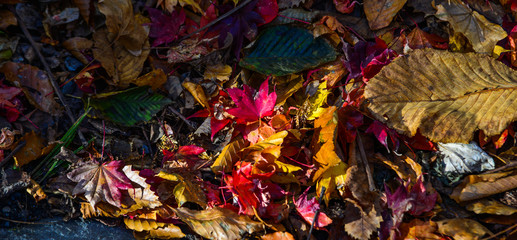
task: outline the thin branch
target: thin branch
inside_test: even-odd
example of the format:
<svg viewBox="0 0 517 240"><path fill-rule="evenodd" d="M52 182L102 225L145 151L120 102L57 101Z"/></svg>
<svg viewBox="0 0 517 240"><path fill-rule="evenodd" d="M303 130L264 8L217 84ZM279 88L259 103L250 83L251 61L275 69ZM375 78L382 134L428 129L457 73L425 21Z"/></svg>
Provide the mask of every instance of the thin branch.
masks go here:
<svg viewBox="0 0 517 240"><path fill-rule="evenodd" d="M359 148L360 152L361 159L365 168L367 174L369 189L371 191L376 191L376 189L371 171L368 162L365 152L363 143L359 133L358 130L356 134L357 136L356 140Z"/></svg>
<svg viewBox="0 0 517 240"><path fill-rule="evenodd" d="M194 123L193 123L187 119L180 113L172 107L170 106L169 105L168 110L169 110L174 114L177 116L186 123L188 127L192 130L196 130L197 128Z"/></svg>
<svg viewBox="0 0 517 240"><path fill-rule="evenodd" d="M321 207L317 209L311 225L307 238L307 240L309 240L311 239L311 235L315 224L318 219L318 218L320 211L326 188L323 186L320 192L319 205Z"/></svg>
<svg viewBox="0 0 517 240"><path fill-rule="evenodd" d="M8 156L3 159L0 163L0 168L4 166L5 164L9 162L12 157L26 145L26 143L25 141L21 141L10 153Z"/></svg>
<svg viewBox="0 0 517 240"><path fill-rule="evenodd" d="M24 23L20 17L17 13L15 7L9 6L10 9L14 14L22 31L29 41L39 58L42 63L49 78L49 80L55 92L65 109L68 116L73 124L76 120L69 106L67 105L63 95L53 75L50 67L45 59L41 53L36 43L30 34L27 28ZM85 138L81 131L77 129L78 135L83 145L83 146L87 146L88 143Z"/></svg>

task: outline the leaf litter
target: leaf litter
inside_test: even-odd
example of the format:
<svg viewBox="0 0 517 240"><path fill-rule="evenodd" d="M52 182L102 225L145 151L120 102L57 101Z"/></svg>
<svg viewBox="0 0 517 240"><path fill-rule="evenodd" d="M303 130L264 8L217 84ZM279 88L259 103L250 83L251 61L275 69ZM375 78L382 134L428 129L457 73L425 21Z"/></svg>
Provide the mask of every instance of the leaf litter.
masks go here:
<svg viewBox="0 0 517 240"><path fill-rule="evenodd" d="M517 204L517 180L515 144L516 118L515 86L517 14L514 1L378 1L317 1L259 0L207 1L191 0L41 1L37 3L0 0L0 187L0 222L6 229L57 215L65 218L92 218L133 230L137 239L207 238L216 239L515 239Z"/></svg>

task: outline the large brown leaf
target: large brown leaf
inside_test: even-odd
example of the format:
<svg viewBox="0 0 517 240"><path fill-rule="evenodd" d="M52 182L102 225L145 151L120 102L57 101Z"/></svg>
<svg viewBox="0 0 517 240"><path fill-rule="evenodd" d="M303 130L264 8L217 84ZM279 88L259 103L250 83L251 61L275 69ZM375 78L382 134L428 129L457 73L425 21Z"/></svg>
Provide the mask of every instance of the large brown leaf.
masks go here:
<svg viewBox="0 0 517 240"><path fill-rule="evenodd" d="M516 172L505 172L501 173L484 174L476 175L469 175L461 184L456 187L450 197L458 202L462 202L474 200L482 198L507 191L512 189L517 188L517 177Z"/></svg>
<svg viewBox="0 0 517 240"><path fill-rule="evenodd" d="M239 215L228 209L215 207L217 208L199 211L183 208L172 209L181 220L185 222L195 232L205 238L225 240L230 239L241 239L241 236L246 233L251 233L262 230L264 227L262 223L250 220L248 216Z"/></svg>
<svg viewBox="0 0 517 240"><path fill-rule="evenodd" d="M471 43L476 52L491 54L496 43L507 36L507 34L501 26L490 22L482 15L477 12L472 10L465 4L459 0L449 0L437 5L437 11L435 15L440 19L449 22L454 31L459 32L466 36Z"/></svg>
<svg viewBox="0 0 517 240"><path fill-rule="evenodd" d="M124 87L128 86L130 82L140 74L144 63L150 51L150 47L148 39L148 32L139 23L134 16L131 1L127 0L116 0L112 1L105 1L99 4L99 9L106 17L106 28L95 32L93 36L95 42L95 46L93 50L94 56L106 70L111 77L113 77L111 84L118 85Z"/></svg>
<svg viewBox="0 0 517 240"><path fill-rule="evenodd" d="M242 138L237 138L224 147L220 154L214 162L211 167L212 171L217 174L224 172L231 172L234 161L235 163L239 159L238 152L246 147L247 147L247 142Z"/></svg>
<svg viewBox="0 0 517 240"><path fill-rule="evenodd" d="M369 25L372 30L377 30L388 26L391 22L393 18L404 5L408 0L364 0L364 9Z"/></svg>
<svg viewBox="0 0 517 240"><path fill-rule="evenodd" d="M359 204L353 201L349 201L345 210L345 217L344 221L345 225L345 231L353 237L357 239L369 239L371 234L375 231L380 227L380 222L382 221L382 217L379 212L375 210L375 205L370 207L367 211L363 211Z"/></svg>
<svg viewBox="0 0 517 240"><path fill-rule="evenodd" d="M405 134L414 136L419 128L422 134L433 141L444 142L461 142L466 143L473 138L474 131L481 128L489 137L498 134L504 130L509 123L517 119L517 76L516 72L494 59L484 55L473 53L457 53L428 49L416 50L407 56L400 57L382 69L380 73L370 80L364 94L369 102L369 108L376 118L388 123L389 126Z"/></svg>

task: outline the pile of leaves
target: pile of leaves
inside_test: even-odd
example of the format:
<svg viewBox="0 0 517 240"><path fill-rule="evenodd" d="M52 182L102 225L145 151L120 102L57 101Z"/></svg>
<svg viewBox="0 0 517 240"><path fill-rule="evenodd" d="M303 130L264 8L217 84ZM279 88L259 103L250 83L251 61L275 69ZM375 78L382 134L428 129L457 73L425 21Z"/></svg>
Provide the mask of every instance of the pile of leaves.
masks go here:
<svg viewBox="0 0 517 240"><path fill-rule="evenodd" d="M109 225L121 225L132 230L137 239L209 238L216 239L512 239L517 237L517 149L516 140L517 94L517 1L455 0L333 1L303 0L244 0L222 1L186 0L109 0L38 1L0 0L0 168L0 198L6 199L14 193L25 192L48 211L40 216L1 216L0 222L19 222L60 215L66 220L79 217L97 219ZM14 206L12 197L3 206Z"/></svg>

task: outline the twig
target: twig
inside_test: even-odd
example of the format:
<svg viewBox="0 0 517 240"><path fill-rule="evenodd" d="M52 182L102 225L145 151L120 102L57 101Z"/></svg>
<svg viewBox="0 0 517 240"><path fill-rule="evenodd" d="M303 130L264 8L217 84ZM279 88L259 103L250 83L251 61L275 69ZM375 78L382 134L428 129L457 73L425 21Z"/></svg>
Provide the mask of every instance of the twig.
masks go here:
<svg viewBox="0 0 517 240"><path fill-rule="evenodd" d="M311 238L312 233L315 223L318 219L319 213L320 213L320 209L322 204L322 200L323 200L326 188L323 186L320 193L319 204L320 208L317 209L313 220L307 237L307 240L310 240Z"/></svg>
<svg viewBox="0 0 517 240"><path fill-rule="evenodd" d="M169 110L174 114L177 116L186 123L188 127L192 130L196 130L197 128L192 122L187 119L180 113L171 106L169 106L168 109Z"/></svg>
<svg viewBox="0 0 517 240"><path fill-rule="evenodd" d="M364 148L360 135L360 134L357 130L356 134L357 136L356 140L359 147L361 159L363 163L367 174L369 189L371 191L376 191L372 174L368 162L365 152Z"/></svg>
<svg viewBox="0 0 517 240"><path fill-rule="evenodd" d="M12 157L26 145L26 143L25 141L21 141L10 153L8 156L3 159L0 163L0 168L4 166Z"/></svg>
<svg viewBox="0 0 517 240"><path fill-rule="evenodd" d="M498 233L482 239L483 240L487 240L492 239L500 235L513 229L517 227L517 224L515 224L502 231Z"/></svg>
<svg viewBox="0 0 517 240"><path fill-rule="evenodd" d="M484 172L481 174L487 174L501 171L502 170L508 169L514 167L516 167L517 165L517 161L512 161L514 162L511 162L505 165L495 169Z"/></svg>
<svg viewBox="0 0 517 240"><path fill-rule="evenodd" d="M2 217L0 217L0 221L1 220L17 223L24 224L32 224L36 225L41 224L53 224L61 221L42 222L32 222L20 221L6 218Z"/></svg>
<svg viewBox="0 0 517 240"><path fill-rule="evenodd" d="M76 121L69 107L66 103L63 95L53 75L50 67L45 59L41 53L36 43L33 39L24 23L20 17L17 13L15 7L9 6L10 10L14 13L20 27L27 38L31 44L43 65L48 76L51 84L55 92L65 109L68 116L73 123ZM78 128L77 132L80 139L83 145L83 146L87 146L88 143L85 138L81 131Z"/></svg>

